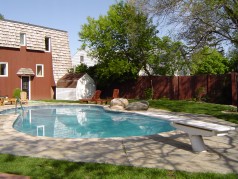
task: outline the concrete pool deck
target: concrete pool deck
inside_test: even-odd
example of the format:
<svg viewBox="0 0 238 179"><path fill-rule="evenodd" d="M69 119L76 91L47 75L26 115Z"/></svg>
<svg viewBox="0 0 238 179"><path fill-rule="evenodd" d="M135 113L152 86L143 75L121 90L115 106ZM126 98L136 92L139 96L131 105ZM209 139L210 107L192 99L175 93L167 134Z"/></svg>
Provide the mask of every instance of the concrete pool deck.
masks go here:
<svg viewBox="0 0 238 179"><path fill-rule="evenodd" d="M65 160L79 162L105 163L119 165L124 165L142 167L156 168L172 170L179 170L191 172L204 172L227 173L238 173L238 129L236 124L231 123L206 115L197 115L182 113L174 113L166 111L154 109L150 109L146 112L142 113L162 117L168 120L187 119L191 119L217 123L236 127L236 130L229 132L229 135L220 137L203 137L208 151L206 152L196 153L192 151L191 145L187 134L181 131L175 131L163 133L157 135L138 137L117 138L105 139L65 139L42 137L35 137L18 132L11 127L17 116L18 115L8 115L0 114L0 153L5 154L11 154L21 156L25 156L56 159L59 160ZM0 106L0 111L6 109L15 107L11 105ZM39 105L36 103L32 103L30 102L28 106ZM43 105L49 105L49 103L40 103Z"/></svg>

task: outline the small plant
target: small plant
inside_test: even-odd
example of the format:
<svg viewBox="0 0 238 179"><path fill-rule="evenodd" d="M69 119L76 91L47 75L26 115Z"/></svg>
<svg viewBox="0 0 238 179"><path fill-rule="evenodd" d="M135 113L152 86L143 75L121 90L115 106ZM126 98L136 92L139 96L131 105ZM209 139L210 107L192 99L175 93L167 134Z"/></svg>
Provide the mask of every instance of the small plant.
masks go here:
<svg viewBox="0 0 238 179"><path fill-rule="evenodd" d="M200 87L196 89L195 93L195 97L197 101L201 101L202 97L206 94L205 92L205 88L204 87Z"/></svg>
<svg viewBox="0 0 238 179"><path fill-rule="evenodd" d="M20 98L20 95L21 89L17 88L15 88L13 93L13 97L16 98Z"/></svg>
<svg viewBox="0 0 238 179"><path fill-rule="evenodd" d="M152 88L147 88L146 90L145 88L144 94L146 99L152 99L153 95Z"/></svg>

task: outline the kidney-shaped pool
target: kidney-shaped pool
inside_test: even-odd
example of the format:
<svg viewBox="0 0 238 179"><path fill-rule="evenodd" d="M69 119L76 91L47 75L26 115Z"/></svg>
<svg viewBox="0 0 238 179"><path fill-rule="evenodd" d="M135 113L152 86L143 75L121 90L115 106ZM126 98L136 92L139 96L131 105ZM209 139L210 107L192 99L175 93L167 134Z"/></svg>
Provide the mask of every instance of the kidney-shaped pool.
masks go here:
<svg viewBox="0 0 238 179"><path fill-rule="evenodd" d="M33 136L43 136L61 138L103 138L118 137L141 136L151 135L174 130L173 126L170 126L169 121L164 120L154 117L147 116L134 113L120 112L109 111L100 106L80 105L56 105L54 106L46 106L28 107L23 110L18 109L19 115L13 126L16 130ZM11 113L16 112L13 110L12 111L8 111L5 113Z"/></svg>

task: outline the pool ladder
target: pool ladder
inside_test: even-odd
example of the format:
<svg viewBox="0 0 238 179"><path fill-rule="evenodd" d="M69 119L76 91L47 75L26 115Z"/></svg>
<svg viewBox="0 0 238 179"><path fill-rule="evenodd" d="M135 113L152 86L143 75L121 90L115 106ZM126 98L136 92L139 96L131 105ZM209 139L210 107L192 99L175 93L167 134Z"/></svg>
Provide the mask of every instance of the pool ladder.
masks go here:
<svg viewBox="0 0 238 179"><path fill-rule="evenodd" d="M19 102L22 110L23 111L24 111L21 100L20 101L19 97L17 97L15 108L15 113L17 113L17 105Z"/></svg>

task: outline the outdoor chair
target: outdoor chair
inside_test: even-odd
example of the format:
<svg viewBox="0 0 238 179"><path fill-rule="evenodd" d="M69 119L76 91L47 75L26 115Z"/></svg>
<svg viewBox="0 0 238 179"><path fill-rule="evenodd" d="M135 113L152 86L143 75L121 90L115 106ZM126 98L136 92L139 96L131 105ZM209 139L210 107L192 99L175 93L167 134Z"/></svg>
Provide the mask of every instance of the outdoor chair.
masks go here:
<svg viewBox="0 0 238 179"><path fill-rule="evenodd" d="M117 98L119 98L119 89L114 89L113 92L112 99Z"/></svg>
<svg viewBox="0 0 238 179"><path fill-rule="evenodd" d="M0 106L1 106L5 105L5 101L3 97L0 97Z"/></svg>
<svg viewBox="0 0 238 179"><path fill-rule="evenodd" d="M93 98L81 99L80 98L80 102L84 102L89 103L89 102L94 103L100 102L101 98L100 100L101 90L96 90L93 96L91 97Z"/></svg>
<svg viewBox="0 0 238 179"><path fill-rule="evenodd" d="M21 92L20 93L20 99L21 103L29 104L28 103L27 92L23 91Z"/></svg>
<svg viewBox="0 0 238 179"><path fill-rule="evenodd" d="M119 98L119 89L114 89L113 91L112 98L108 98L104 100L99 101L101 102L101 104L106 103L112 102L111 101L112 99Z"/></svg>
<svg viewBox="0 0 238 179"><path fill-rule="evenodd" d="M0 97L0 106L2 106L8 104L13 104L13 106L16 102L16 98Z"/></svg>

